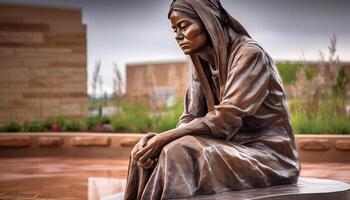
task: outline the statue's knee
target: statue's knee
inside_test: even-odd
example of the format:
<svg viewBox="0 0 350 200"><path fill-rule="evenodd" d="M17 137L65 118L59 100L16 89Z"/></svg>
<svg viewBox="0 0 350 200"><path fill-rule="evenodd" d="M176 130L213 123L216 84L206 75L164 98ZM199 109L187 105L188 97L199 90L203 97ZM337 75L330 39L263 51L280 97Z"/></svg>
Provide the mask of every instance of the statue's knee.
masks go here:
<svg viewBox="0 0 350 200"><path fill-rule="evenodd" d="M192 141L193 136L185 136L171 142L165 146L164 147L162 151L165 153L163 154L178 154L187 150L185 149L190 146Z"/></svg>

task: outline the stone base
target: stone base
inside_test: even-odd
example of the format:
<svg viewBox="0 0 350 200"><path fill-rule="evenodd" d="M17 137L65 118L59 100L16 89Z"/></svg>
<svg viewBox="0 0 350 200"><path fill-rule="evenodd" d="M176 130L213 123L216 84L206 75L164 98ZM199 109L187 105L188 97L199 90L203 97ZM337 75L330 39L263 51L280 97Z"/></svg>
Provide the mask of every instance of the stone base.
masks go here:
<svg viewBox="0 0 350 200"><path fill-rule="evenodd" d="M213 200L211 199L220 200L241 200L245 199L264 200L316 200L314 199L323 200L329 200L333 199L340 200L350 200L350 185L339 181L330 180L324 179L304 178L300 178L297 184L292 185L288 185L276 186L268 188L247 190L241 191L233 191L212 195L202 195L191 198L185 198L188 200ZM102 198L101 200L123 200L123 193L118 193L113 195Z"/></svg>

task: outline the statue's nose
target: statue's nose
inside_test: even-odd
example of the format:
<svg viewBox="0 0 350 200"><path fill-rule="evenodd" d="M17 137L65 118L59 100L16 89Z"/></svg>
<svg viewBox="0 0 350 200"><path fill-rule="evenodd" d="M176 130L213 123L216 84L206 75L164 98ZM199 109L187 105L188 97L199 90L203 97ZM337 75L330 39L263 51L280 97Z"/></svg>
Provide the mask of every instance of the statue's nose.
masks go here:
<svg viewBox="0 0 350 200"><path fill-rule="evenodd" d="M175 39L178 40L178 41L183 39L184 37L183 33L181 31L177 31L176 34Z"/></svg>

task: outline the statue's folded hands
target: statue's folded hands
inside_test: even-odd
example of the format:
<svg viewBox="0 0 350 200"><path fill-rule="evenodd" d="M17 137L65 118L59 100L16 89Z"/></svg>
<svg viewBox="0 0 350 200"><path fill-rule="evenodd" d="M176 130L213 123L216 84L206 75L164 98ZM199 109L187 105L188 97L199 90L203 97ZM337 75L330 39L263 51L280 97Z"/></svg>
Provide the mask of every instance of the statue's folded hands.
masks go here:
<svg viewBox="0 0 350 200"><path fill-rule="evenodd" d="M137 163L138 161L138 166L142 167L147 168L154 163L154 158L155 160L158 156L163 147L166 143L165 144L166 141L163 135L158 134L158 135L153 136L152 138L147 141L146 145L137 152L134 156L134 159Z"/></svg>

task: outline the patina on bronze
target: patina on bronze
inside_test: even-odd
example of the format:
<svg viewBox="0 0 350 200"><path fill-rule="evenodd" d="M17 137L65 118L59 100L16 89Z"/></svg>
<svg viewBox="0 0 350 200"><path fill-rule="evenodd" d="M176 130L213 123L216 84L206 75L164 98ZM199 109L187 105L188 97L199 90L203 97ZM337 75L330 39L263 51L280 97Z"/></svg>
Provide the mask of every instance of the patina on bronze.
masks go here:
<svg viewBox="0 0 350 200"><path fill-rule="evenodd" d="M257 42L252 39L242 25L226 12L218 0L176 0L170 5L169 18L175 33L175 38L184 53L190 56L194 66L191 84L186 92L184 112L180 118L177 128L158 134L149 133L135 146L131 153L125 194L124 199L134 199L151 200L192 197L197 195L214 194L228 191L267 187L275 185L290 184L297 182L300 172L300 165L292 131L284 92L280 78L272 60L268 54Z"/></svg>

